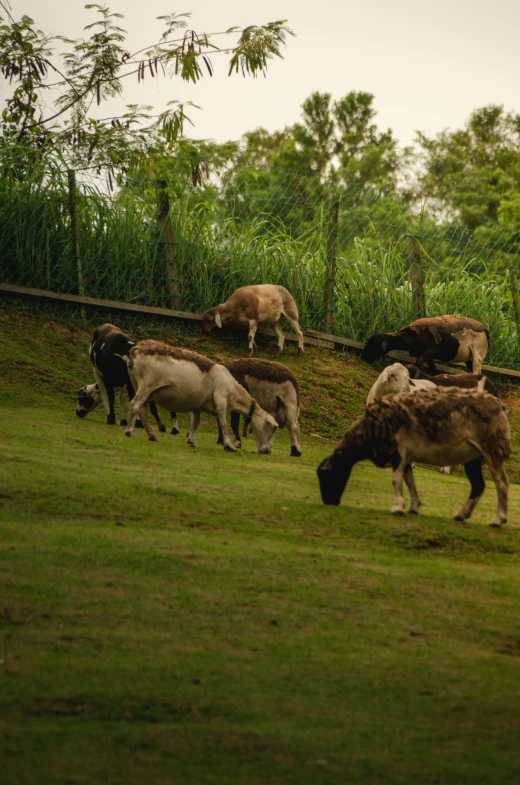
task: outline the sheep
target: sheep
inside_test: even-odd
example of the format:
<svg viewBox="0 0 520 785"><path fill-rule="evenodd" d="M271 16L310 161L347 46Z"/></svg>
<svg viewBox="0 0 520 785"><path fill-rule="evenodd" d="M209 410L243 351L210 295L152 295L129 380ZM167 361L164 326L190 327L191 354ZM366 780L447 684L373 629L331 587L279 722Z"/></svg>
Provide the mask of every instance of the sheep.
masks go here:
<svg viewBox="0 0 520 785"><path fill-rule="evenodd" d="M120 424L126 426L127 422L124 404L125 388L131 401L134 396L134 388L130 379L126 363L122 358L122 354L127 353L129 349L135 342L117 327L109 323L106 323L94 331L89 351L89 355L93 368L94 377L96 381L95 385L87 385L79 391L76 412L77 416L81 418L85 416L102 402L105 408L107 424L111 425L116 424L114 406L115 390L120 389ZM166 429L160 420L155 403L150 408L160 430L164 432ZM174 420L172 430L173 434L180 432Z"/></svg>
<svg viewBox="0 0 520 785"><path fill-rule="evenodd" d="M291 447L290 455L294 457L301 457L301 450L298 417L300 400L298 382L294 374L284 365L277 362L249 358L247 359L231 360L223 363L234 379L246 389L263 409L272 415L281 429L286 425L290 435ZM232 411L231 418L231 428L235 436L236 443L240 443L239 425L240 415ZM245 418L243 436L246 436L250 420ZM222 443L222 436L220 432L218 443Z"/></svg>
<svg viewBox="0 0 520 785"><path fill-rule="evenodd" d="M272 327L278 339L278 352L282 352L285 338L280 325L281 319L284 315L297 336L298 344L298 356L304 355L303 333L298 323L298 309L292 296L283 286L267 284L261 284L242 287L236 290L227 301L206 311L203 316L203 332L208 336L215 327L222 327L222 322L232 317L236 318L241 324L249 327L248 342L248 354L252 357L254 350L254 340L258 324Z"/></svg>
<svg viewBox="0 0 520 785"><path fill-rule="evenodd" d="M83 418L97 407L102 401L100 388L98 384L94 384L86 385L79 390L76 409L76 414L79 418ZM126 426L127 424L125 402L125 387L119 387L120 395L120 424ZM149 405L150 411L156 421L158 428L160 432L166 432L166 428L159 416L156 404L152 400ZM175 412L170 412L172 420L172 427L171 434L176 436L179 432L178 423ZM127 383L131 387L130 401L135 393L130 378ZM138 427L143 427L139 420ZM115 359L120 361L120 357Z"/></svg>
<svg viewBox="0 0 520 785"><path fill-rule="evenodd" d="M507 522L507 505L508 479L503 465L510 455L510 433L508 417L502 402L485 392L449 388L408 393L385 397L366 407L365 415L350 427L333 453L323 460L317 470L322 498L325 504L339 504L354 464L361 460L370 459L380 468L390 463L393 469L392 479L396 497L390 512L396 515L404 515L403 477L411 496L410 513L418 514L420 504L415 485L411 462L418 461L441 465L448 460L454 463L462 462L471 485L470 496L454 517L455 521L469 518L485 488L481 462L486 461L496 486L498 500L496 514L490 525L499 526Z"/></svg>
<svg viewBox="0 0 520 785"><path fill-rule="evenodd" d="M430 381L438 387L457 387L465 389L473 389L477 387L479 381L485 378L484 390L498 398L499 393L496 387L490 379L481 373L476 374L468 373L438 374L434 376L430 376L413 365L406 365L410 378L416 383L419 381Z"/></svg>
<svg viewBox="0 0 520 785"><path fill-rule="evenodd" d="M436 389L436 384L430 381L411 380L408 369L400 363L396 363L386 367L380 375L370 390L366 400L367 405L384 396L390 394L395 394L407 392L414 392L420 389Z"/></svg>
<svg viewBox="0 0 520 785"><path fill-rule="evenodd" d="M138 412L151 441L157 440L149 425L145 405L151 399L168 410L189 412L188 445L195 447L195 433L200 421L200 412L205 411L216 414L223 436L224 450L236 451L237 447L231 444L226 419L227 412L232 411L250 417L259 453L270 454L277 424L273 417L262 409L251 396L231 375L225 367L195 352L152 340L145 340L131 347L125 357L131 375L137 386L137 392L130 405L130 416L126 435L132 437Z"/></svg>
<svg viewBox="0 0 520 785"><path fill-rule="evenodd" d="M497 389L491 380L486 377L481 373L477 374L466 373L456 374L441 374L434 376L429 376L425 373L420 371L416 366L410 365L407 368L414 384L425 381L429 381L433 383L438 387L455 387L465 389L474 389L479 387L483 382L485 391L498 398L499 394ZM451 474L454 467L450 466L443 466L438 470L444 474Z"/></svg>
<svg viewBox="0 0 520 785"><path fill-rule="evenodd" d="M458 362L465 362L469 370L480 374L483 361L491 345L489 330L481 323L473 319L456 315L445 315L445 316L422 318L400 329L397 333L375 334L368 339L362 352L362 359L371 363L393 350L407 351L417 359L417 365L427 364L432 375L436 373L434 360Z"/></svg>
<svg viewBox="0 0 520 785"><path fill-rule="evenodd" d="M126 387L129 397L133 397L134 392L125 362L121 358L121 353L128 351L128 347L133 346L134 342L118 328L111 324L107 323L94 331L89 352L95 378L106 414L106 422L110 425L116 424L114 408L114 397L115 389ZM123 400L120 398L121 408L121 424L127 425L123 407ZM78 416L85 416L80 408L77 412ZM78 395L82 396L82 390Z"/></svg>

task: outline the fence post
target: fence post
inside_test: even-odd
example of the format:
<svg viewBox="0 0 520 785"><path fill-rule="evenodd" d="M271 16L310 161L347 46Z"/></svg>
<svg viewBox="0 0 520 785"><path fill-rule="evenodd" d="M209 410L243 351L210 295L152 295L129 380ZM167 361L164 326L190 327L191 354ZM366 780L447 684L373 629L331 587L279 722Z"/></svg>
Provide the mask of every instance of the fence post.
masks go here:
<svg viewBox="0 0 520 785"><path fill-rule="evenodd" d="M77 269L78 287L79 295L85 297L85 289L80 249L80 230L78 206L76 178L75 171L68 168L68 179L69 203L71 222L73 246ZM86 310L84 304L80 310L82 318L86 320Z"/></svg>
<svg viewBox="0 0 520 785"><path fill-rule="evenodd" d="M513 311L517 332L517 340L520 345L520 295L517 276L515 270L509 267L509 275L513 306Z"/></svg>
<svg viewBox="0 0 520 785"><path fill-rule="evenodd" d="M181 310L181 297L177 259L176 244L170 218L170 207L166 180L159 180L157 184L158 221L159 227L160 240L163 246L163 254L165 266L167 285L167 290L169 298L169 306L175 310Z"/></svg>
<svg viewBox="0 0 520 785"><path fill-rule="evenodd" d="M420 247L416 236L409 236L408 241L408 261L412 290L414 319L423 318L426 314L423 275L420 258Z"/></svg>
<svg viewBox="0 0 520 785"><path fill-rule="evenodd" d="M324 328L328 333L332 328L332 321L334 305L334 295L336 272L336 264L338 231L340 200L338 196L334 194L329 197L329 213L327 226L326 265L326 274L324 298L325 315L324 324Z"/></svg>

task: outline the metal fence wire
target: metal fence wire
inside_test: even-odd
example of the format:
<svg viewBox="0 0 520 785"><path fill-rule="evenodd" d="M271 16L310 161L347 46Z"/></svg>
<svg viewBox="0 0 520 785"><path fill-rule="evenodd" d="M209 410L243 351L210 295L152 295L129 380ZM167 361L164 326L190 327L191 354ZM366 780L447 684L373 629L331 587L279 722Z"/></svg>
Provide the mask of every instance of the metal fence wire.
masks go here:
<svg viewBox="0 0 520 785"><path fill-rule="evenodd" d="M492 225L474 231L416 209L394 193L388 194L355 184L348 188L331 188L310 175L306 178L272 171L228 171L196 184L128 177L115 186L105 175L91 170L75 172L45 161L28 174L21 165L0 162L0 282L86 296L199 313L227 299L236 288L249 284L274 283L285 285L297 300L302 327L364 341L373 333L398 329L419 316L458 312L485 322L494 342L489 360L501 367L520 369L520 300L517 281L520 225Z"/></svg>

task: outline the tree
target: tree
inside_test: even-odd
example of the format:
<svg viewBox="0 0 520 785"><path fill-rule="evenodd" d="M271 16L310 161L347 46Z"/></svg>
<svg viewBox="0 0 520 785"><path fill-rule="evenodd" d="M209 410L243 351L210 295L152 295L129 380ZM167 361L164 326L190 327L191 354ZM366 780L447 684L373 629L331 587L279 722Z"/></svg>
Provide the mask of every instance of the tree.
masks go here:
<svg viewBox="0 0 520 785"><path fill-rule="evenodd" d="M439 211L459 219L467 228L475 228L490 222L508 222L520 220L520 114L506 113L502 106L492 105L473 111L464 129L455 131L444 131L432 139L421 133L416 134L423 153L424 172L419 180L420 195L431 199Z"/></svg>
<svg viewBox="0 0 520 785"><path fill-rule="evenodd" d="M400 150L391 130L380 132L374 122L373 96L369 93L351 92L338 101L333 101L330 94L314 92L303 102L301 121L272 134L261 128L245 134L235 148L228 147L229 162L221 173L225 187L225 196L235 217L245 220L252 215L268 215L270 221L281 221L292 233L299 234L311 228L316 221L328 220L323 215L330 209L325 203L332 190L342 191L344 206L349 199L359 205L363 198L373 201L387 193L395 194L404 162L409 158L410 150Z"/></svg>
<svg viewBox="0 0 520 785"><path fill-rule="evenodd" d="M228 48L217 47L211 36L188 29L187 24L190 14L175 14L159 17L164 26L163 34L154 46L132 53L124 48L126 32L118 25L123 17L98 4L86 5L98 15L86 28L87 38L74 40L44 34L27 15L15 22L6 0L0 0L0 9L4 15L0 20L0 72L11 91L6 101L0 126L0 143L5 147L23 145L25 150L40 154L51 149L70 166L109 166L116 172L125 168L130 156L154 149L171 150L179 138L187 118L184 106L175 101L170 102L166 111L154 115L153 107L130 105L123 114L96 120L92 115L92 106L103 104L124 93L124 82L133 76L140 82L146 78L175 77L195 83L205 75L211 77L214 68L210 57L229 53L229 75L236 73L255 76L266 71L270 59L282 56L282 48L291 32L284 19L261 26L228 29L228 35L238 35L238 40ZM58 67L58 46L67 48L63 55L63 68Z"/></svg>

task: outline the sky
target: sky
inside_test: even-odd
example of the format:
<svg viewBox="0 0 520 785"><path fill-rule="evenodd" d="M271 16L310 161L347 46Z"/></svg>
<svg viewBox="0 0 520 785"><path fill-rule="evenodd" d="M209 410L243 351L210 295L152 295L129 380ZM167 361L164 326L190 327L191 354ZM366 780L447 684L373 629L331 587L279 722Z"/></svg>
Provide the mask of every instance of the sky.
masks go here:
<svg viewBox="0 0 520 785"><path fill-rule="evenodd" d="M164 0L109 0L109 9L124 14L121 26L129 32L127 48L134 51L157 42L163 27L155 18L171 13L191 12L190 27L199 32L221 32L228 28L285 19L297 36L288 40L283 59L271 61L266 78L228 77L226 55L211 56L215 74L194 85L175 79L147 79L139 86L135 76L126 81L125 103L151 104L161 111L170 100L191 101L202 108L188 112L195 125L186 129L187 136L223 142L261 126L272 132L299 121L303 101L314 91L328 92L337 100L353 90L373 93L379 130L393 129L395 137L403 144L413 143L417 129L432 137L444 129L462 128L474 109L491 104L502 104L507 111L520 112L518 34L520 27L520 2L514 0L439 0L435 3L418 0L320 0L264 0L256 4L243 0L186 0L174 5ZM81 37L84 25L94 21L94 12L85 10L82 0L10 0L14 18L27 14L46 32Z"/></svg>

